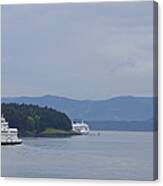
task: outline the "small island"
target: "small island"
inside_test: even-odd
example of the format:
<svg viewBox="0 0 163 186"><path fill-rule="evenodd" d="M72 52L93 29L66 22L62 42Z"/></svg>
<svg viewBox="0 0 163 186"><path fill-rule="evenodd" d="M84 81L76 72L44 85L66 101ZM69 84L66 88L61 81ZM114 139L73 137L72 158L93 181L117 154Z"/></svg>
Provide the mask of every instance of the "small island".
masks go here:
<svg viewBox="0 0 163 186"><path fill-rule="evenodd" d="M19 132L19 136L22 137L64 137L79 134L72 130L72 122L70 118L65 114L54 109L46 107L40 107L36 105L18 104L13 103L9 104L5 104L3 103L1 109L2 107L2 112L9 123L9 127L17 128Z"/></svg>

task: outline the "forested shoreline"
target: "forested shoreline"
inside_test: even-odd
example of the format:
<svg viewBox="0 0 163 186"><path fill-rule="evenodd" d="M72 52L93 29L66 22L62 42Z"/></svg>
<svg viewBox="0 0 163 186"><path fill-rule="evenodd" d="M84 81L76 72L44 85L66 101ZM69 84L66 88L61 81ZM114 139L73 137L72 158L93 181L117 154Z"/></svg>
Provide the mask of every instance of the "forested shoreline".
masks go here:
<svg viewBox="0 0 163 186"><path fill-rule="evenodd" d="M51 136L59 134L64 135L72 134L72 127L70 118L65 114L58 111L54 109L46 107L40 107L36 105L17 104L13 103L8 104L2 103L1 108L1 112L9 123L9 127L14 127L18 128L20 137L21 136Z"/></svg>

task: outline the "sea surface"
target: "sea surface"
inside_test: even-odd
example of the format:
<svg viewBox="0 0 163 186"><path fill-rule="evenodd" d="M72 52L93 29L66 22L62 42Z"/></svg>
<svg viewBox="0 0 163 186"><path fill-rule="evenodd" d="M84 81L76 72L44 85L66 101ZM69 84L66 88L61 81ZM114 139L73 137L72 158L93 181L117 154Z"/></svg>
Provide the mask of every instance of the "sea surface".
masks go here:
<svg viewBox="0 0 163 186"><path fill-rule="evenodd" d="M23 138L23 144L14 146L2 146L1 156L2 164L1 163L2 169L2 176L9 177L35 177L54 178L97 179L123 179L146 180L153 180L153 132L140 132L96 131L92 131L89 135L75 136L64 138Z"/></svg>

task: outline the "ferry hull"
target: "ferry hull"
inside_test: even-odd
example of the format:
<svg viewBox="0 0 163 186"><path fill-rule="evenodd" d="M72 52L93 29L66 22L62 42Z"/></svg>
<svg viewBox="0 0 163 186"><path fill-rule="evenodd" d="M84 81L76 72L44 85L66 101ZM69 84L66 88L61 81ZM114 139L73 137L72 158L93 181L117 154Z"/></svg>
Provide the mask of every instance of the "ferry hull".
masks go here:
<svg viewBox="0 0 163 186"><path fill-rule="evenodd" d="M20 141L16 141L6 142L1 142L1 145L18 145L22 143L21 139Z"/></svg>

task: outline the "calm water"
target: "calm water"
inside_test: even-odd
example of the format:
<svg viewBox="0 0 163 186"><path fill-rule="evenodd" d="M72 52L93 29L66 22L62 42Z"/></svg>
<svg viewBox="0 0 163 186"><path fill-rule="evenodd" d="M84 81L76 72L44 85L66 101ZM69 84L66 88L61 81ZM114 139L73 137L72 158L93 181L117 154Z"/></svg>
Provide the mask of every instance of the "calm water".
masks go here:
<svg viewBox="0 0 163 186"><path fill-rule="evenodd" d="M92 132L87 136L75 136L67 138L23 138L23 144L16 146L3 146L1 154L2 162L2 176L32 177L42 177L65 178L76 178L99 179L132 179L151 180L153 175L152 168L153 168L152 143L153 134L149 132L100 132L100 135L97 135L98 131Z"/></svg>

